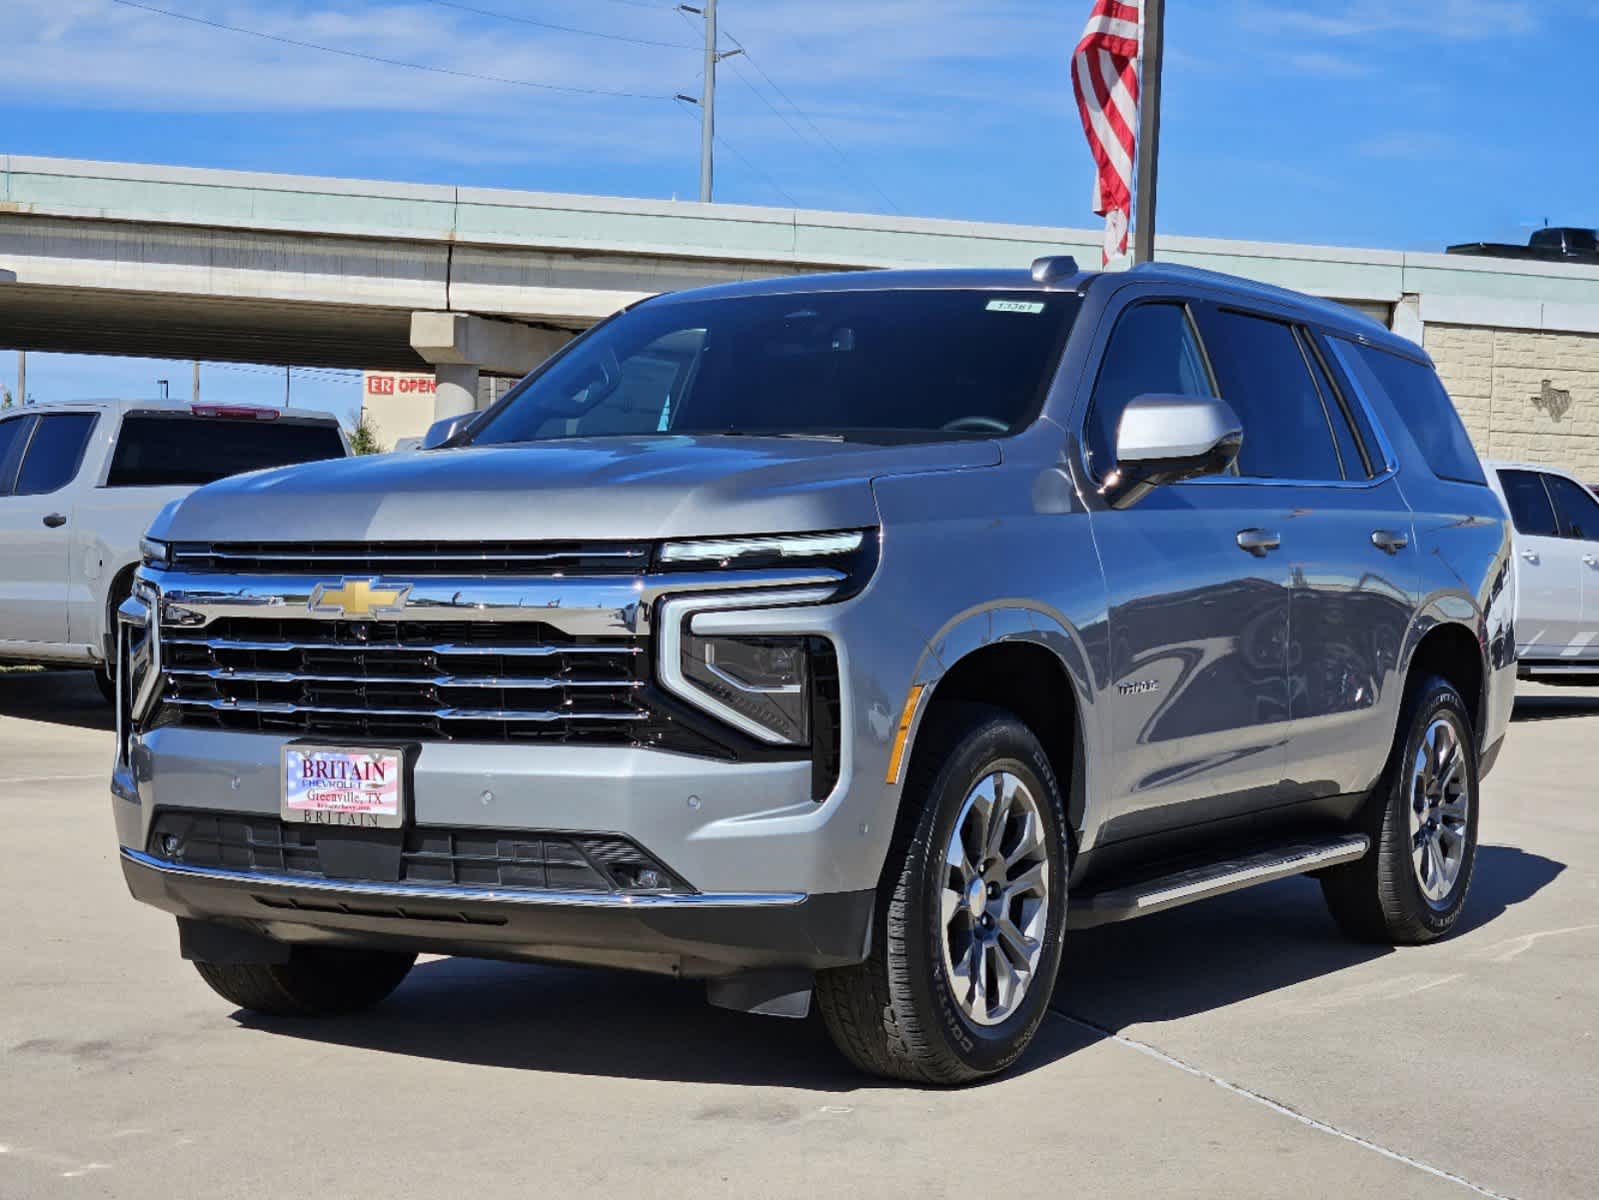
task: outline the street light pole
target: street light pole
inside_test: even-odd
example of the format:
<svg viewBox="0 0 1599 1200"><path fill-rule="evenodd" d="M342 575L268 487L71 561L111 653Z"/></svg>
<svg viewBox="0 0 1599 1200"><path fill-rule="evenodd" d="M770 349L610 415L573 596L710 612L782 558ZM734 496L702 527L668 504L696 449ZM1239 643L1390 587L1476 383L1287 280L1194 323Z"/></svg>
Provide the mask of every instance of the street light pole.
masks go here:
<svg viewBox="0 0 1599 1200"><path fill-rule="evenodd" d="M1134 230L1134 264L1153 261L1156 224L1164 29L1164 0L1143 0L1143 69L1140 81L1140 106Z"/></svg>

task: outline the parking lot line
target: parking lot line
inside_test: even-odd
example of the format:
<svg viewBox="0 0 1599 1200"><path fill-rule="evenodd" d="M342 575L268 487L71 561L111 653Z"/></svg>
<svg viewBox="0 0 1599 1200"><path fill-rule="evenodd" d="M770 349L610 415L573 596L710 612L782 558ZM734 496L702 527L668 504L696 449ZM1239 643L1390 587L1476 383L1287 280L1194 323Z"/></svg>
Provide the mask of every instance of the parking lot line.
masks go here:
<svg viewBox="0 0 1599 1200"><path fill-rule="evenodd" d="M1051 1009L1053 1015L1207 1082L1223 1090L1253 1102L1308 1127L1354 1144L1384 1157L1495 1200L1514 1200L1514 1198L1482 1186L1451 1172L1318 1120L1269 1097L1229 1081L1174 1056L1150 1044L1131 1038L1056 1009Z"/></svg>
<svg viewBox="0 0 1599 1200"><path fill-rule="evenodd" d="M0 785L7 785L56 782L78 782L109 779L109 773L102 771L89 774L70 774L39 776L7 777L0 777Z"/></svg>

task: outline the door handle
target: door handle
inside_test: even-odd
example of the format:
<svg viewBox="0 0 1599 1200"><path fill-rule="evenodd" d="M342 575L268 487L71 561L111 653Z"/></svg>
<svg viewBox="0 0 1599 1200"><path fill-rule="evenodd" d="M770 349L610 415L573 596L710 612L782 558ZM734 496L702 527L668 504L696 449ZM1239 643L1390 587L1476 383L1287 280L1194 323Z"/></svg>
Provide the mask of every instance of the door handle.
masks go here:
<svg viewBox="0 0 1599 1200"><path fill-rule="evenodd" d="M1594 555L1590 554L1585 554L1582 561L1589 567L1599 566L1599 559L1596 559Z"/></svg>
<svg viewBox="0 0 1599 1200"><path fill-rule="evenodd" d="M1401 532L1383 529L1372 531L1371 540L1374 546L1391 555L1396 554L1407 547L1409 543L1409 536Z"/></svg>
<svg viewBox="0 0 1599 1200"><path fill-rule="evenodd" d="M1256 528L1240 530L1236 536L1238 547L1258 557L1264 557L1267 553L1280 547L1281 539L1279 534Z"/></svg>
<svg viewBox="0 0 1599 1200"><path fill-rule="evenodd" d="M66 524L67 518L64 514L58 513L51 513L44 516L42 519L44 525L51 528L57 528Z"/></svg>
<svg viewBox="0 0 1599 1200"><path fill-rule="evenodd" d="M1523 550L1520 555L1524 560L1530 563L1536 563L1540 560L1537 552L1530 550Z"/></svg>

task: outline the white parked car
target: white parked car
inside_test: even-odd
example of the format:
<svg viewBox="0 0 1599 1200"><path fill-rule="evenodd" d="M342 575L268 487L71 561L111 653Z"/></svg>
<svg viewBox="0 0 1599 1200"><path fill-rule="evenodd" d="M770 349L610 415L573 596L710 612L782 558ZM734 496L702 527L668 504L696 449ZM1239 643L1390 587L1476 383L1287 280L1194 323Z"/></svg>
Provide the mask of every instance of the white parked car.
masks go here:
<svg viewBox="0 0 1599 1200"><path fill-rule="evenodd" d="M1501 494L1512 518L1517 582L1515 629L1521 676L1554 683L1599 683L1599 499L1574 473L1541 465L1487 462L1489 482Z"/></svg>
<svg viewBox="0 0 1599 1200"><path fill-rule="evenodd" d="M104 665L114 659L115 609L126 596L140 557L140 539L162 507L204 484L247 471L346 456L350 450L336 418L326 413L166 401L109 400L17 407L0 411L0 662L73 664L97 668L103 688L111 692Z"/></svg>

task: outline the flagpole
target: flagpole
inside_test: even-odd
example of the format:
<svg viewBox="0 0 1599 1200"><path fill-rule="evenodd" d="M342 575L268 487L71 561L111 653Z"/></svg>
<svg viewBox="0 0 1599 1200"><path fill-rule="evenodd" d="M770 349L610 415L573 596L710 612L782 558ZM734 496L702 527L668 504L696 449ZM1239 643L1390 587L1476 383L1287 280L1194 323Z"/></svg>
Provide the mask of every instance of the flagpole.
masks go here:
<svg viewBox="0 0 1599 1200"><path fill-rule="evenodd" d="M1134 226L1134 264L1153 261L1156 215L1164 28L1164 0L1144 0L1141 10L1144 25L1142 46L1143 66L1139 87L1140 103Z"/></svg>

